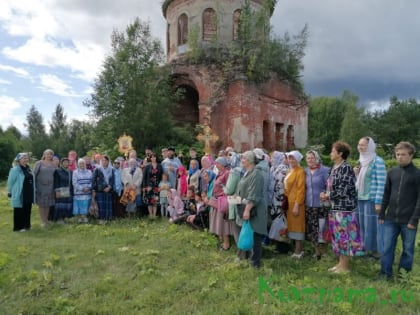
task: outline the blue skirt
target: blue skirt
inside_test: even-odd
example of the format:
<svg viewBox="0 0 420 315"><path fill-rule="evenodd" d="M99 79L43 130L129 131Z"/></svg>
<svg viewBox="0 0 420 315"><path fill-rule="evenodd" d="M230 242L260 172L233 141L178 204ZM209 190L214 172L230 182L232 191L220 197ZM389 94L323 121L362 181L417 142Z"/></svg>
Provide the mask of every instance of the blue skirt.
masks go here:
<svg viewBox="0 0 420 315"><path fill-rule="evenodd" d="M358 200L357 212L361 235L366 251L373 252L383 253L383 243L382 226L378 222L378 215L375 211L373 202L368 200Z"/></svg>
<svg viewBox="0 0 420 315"><path fill-rule="evenodd" d="M99 219L102 220L111 220L112 218L113 210L112 193L98 192L96 196L96 200L98 205L99 215Z"/></svg>

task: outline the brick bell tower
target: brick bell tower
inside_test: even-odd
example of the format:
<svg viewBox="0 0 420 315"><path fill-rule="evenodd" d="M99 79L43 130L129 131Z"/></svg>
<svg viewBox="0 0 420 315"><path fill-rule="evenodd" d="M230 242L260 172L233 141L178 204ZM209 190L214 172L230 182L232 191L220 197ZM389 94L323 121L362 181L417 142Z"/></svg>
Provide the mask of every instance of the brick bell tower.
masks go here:
<svg viewBox="0 0 420 315"><path fill-rule="evenodd" d="M163 14L167 22L167 62L171 67L175 85L185 90L185 97L177 106L175 117L180 123L199 124L208 124L220 140L212 147L214 151L230 146L241 152L259 146L270 151L275 150L285 151L306 146L308 108L306 102L298 97L288 84L273 78L262 84L257 84L248 80L243 73L235 73L235 80L224 80L222 64L214 62L192 63L188 61L191 48L187 42L193 33L201 49L211 49L216 45L220 46L227 45L236 39L240 15L246 0L165 0L162 5ZM252 10L262 9L264 0L249 0Z"/></svg>

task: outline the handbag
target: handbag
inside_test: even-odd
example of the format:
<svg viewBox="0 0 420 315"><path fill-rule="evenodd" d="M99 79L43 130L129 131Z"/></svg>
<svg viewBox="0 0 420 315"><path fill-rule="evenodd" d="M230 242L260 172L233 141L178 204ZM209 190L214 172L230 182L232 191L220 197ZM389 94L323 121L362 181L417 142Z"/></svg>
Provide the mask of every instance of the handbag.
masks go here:
<svg viewBox="0 0 420 315"><path fill-rule="evenodd" d="M89 207L89 214L94 217L97 218L99 217L99 211L98 206L96 201L92 199L91 203Z"/></svg>
<svg viewBox="0 0 420 315"><path fill-rule="evenodd" d="M213 197L211 197L208 201L208 206L213 207L211 208L217 209L218 207L218 203L217 198Z"/></svg>
<svg viewBox="0 0 420 315"><path fill-rule="evenodd" d="M332 235L328 225L328 220L325 218L319 218L318 221L319 221L318 232L318 242L321 243L331 243L332 239Z"/></svg>
<svg viewBox="0 0 420 315"><path fill-rule="evenodd" d="M286 214L282 213L274 219L271 225L270 230L268 235L270 239L271 239L278 241L286 241L287 239L287 231L288 233L287 227L287 223Z"/></svg>
<svg viewBox="0 0 420 315"><path fill-rule="evenodd" d="M248 219L243 223L239 237L238 243L238 247L239 249L244 251L248 251L252 249L254 244L254 232Z"/></svg>
<svg viewBox="0 0 420 315"><path fill-rule="evenodd" d="M229 209L229 205L228 200L226 195L222 195L217 198L217 211L224 213L227 213Z"/></svg>
<svg viewBox="0 0 420 315"><path fill-rule="evenodd" d="M56 189L56 198L60 198L58 199L65 198L69 198L70 196L70 187L61 187Z"/></svg>
<svg viewBox="0 0 420 315"><path fill-rule="evenodd" d="M237 215L238 213L239 218L243 219L243 215L245 210L246 204L238 204L236 205L237 211ZM250 217L255 217L256 215L256 211L255 207L253 207L250 212Z"/></svg>
<svg viewBox="0 0 420 315"><path fill-rule="evenodd" d="M120 199L120 203L124 205L126 205L130 202L134 202L136 199L136 192L134 189L130 189L126 187Z"/></svg>
<svg viewBox="0 0 420 315"><path fill-rule="evenodd" d="M331 209L332 208L332 204L330 200L326 200L324 201L320 201L320 204L322 208L327 210L327 211Z"/></svg>
<svg viewBox="0 0 420 315"><path fill-rule="evenodd" d="M71 195L70 191L71 177L71 173L69 173L68 178L69 178L68 183L68 187L60 187L55 190L56 192L56 198L60 199L63 198L69 198Z"/></svg>

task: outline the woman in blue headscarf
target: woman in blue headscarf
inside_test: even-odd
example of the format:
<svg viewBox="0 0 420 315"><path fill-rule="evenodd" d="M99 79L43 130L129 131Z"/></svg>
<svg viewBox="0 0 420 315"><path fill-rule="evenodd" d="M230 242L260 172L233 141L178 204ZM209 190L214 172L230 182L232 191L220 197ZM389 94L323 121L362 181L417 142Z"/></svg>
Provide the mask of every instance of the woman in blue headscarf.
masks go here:
<svg viewBox="0 0 420 315"><path fill-rule="evenodd" d="M13 231L18 231L23 232L31 228L31 224L30 220L31 216L31 209L34 198L34 176L28 164L29 158L26 153L18 153L14 161L14 165L10 170L7 183L8 192L11 199L11 204L14 210L14 222Z"/></svg>
<svg viewBox="0 0 420 315"><path fill-rule="evenodd" d="M199 164L198 160L192 159L190 162L188 171L188 175L187 179L188 185L193 185L195 188L195 193L197 193L199 188L199 179L200 175L199 168Z"/></svg>

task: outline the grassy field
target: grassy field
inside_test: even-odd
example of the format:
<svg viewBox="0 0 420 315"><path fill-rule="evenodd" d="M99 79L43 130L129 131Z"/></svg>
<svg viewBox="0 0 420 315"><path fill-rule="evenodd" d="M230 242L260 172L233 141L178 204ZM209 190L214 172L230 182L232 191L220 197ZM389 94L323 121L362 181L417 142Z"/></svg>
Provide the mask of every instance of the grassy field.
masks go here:
<svg viewBox="0 0 420 315"><path fill-rule="evenodd" d="M375 280L379 271L379 263L366 258L353 259L352 265L353 271L347 275L328 274L327 269L335 263L335 257L330 252L320 261L313 260L309 254L302 260L296 261L287 256L277 254L272 247L264 247L264 266L259 270L252 269L246 262L236 261L234 248L228 252L218 252L216 238L204 232L193 231L186 226L174 226L163 220L133 219L117 220L105 226L93 224L81 225L73 224L52 226L48 229L41 229L36 206L33 210L33 230L23 233L12 232L12 210L9 205L3 185L0 187L0 314L245 314L420 314L420 249L417 244L414 270L409 277L390 283Z"/></svg>

